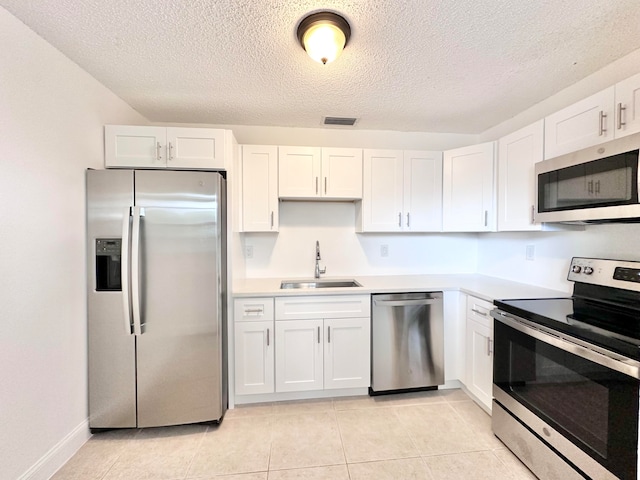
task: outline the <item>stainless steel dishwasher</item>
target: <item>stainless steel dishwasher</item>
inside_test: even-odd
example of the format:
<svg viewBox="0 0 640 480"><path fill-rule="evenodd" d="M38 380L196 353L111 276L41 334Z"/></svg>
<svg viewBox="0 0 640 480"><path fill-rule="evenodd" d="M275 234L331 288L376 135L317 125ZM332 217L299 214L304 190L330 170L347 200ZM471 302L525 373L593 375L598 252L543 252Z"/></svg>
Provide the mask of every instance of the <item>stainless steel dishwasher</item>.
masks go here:
<svg viewBox="0 0 640 480"><path fill-rule="evenodd" d="M370 391L372 395L394 391L432 389L444 383L444 333L443 296L442 292L414 293L372 294L372 378Z"/></svg>

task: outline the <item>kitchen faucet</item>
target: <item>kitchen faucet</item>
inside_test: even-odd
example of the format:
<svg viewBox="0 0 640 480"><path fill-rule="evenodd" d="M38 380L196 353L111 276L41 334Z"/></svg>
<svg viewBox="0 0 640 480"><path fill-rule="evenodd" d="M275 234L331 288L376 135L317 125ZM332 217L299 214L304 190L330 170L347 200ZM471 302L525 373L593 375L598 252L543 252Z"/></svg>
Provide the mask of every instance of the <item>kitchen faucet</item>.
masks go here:
<svg viewBox="0 0 640 480"><path fill-rule="evenodd" d="M321 259L319 241L316 241L316 252L315 273L315 278L320 278L320 275L326 273L326 265L324 269L320 269L319 262Z"/></svg>

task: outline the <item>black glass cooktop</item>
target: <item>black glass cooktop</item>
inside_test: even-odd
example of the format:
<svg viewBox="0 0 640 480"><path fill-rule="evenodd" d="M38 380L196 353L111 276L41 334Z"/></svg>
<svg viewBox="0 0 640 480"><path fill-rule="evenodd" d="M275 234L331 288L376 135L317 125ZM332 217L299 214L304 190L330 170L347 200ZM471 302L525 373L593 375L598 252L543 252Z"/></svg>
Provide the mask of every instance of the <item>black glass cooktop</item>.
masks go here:
<svg viewBox="0 0 640 480"><path fill-rule="evenodd" d="M640 301L637 305L629 304L620 304L575 296L570 298L495 300L494 305L506 312L600 346L634 359L640 360Z"/></svg>

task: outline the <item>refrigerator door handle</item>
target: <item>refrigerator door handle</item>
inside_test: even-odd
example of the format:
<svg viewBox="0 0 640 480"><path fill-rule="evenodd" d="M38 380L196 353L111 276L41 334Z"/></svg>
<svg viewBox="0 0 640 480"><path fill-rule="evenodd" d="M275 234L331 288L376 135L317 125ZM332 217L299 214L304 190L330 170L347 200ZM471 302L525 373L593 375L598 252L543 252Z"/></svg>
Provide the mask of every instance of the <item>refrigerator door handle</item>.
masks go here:
<svg viewBox="0 0 640 480"><path fill-rule="evenodd" d="M142 330L140 292L140 233L141 217L145 216L144 208L135 206L132 207L133 213L132 239L131 256L131 290L133 321L133 329L135 335L142 335Z"/></svg>
<svg viewBox="0 0 640 480"><path fill-rule="evenodd" d="M131 335L133 333L132 328L132 314L130 285L129 278L130 252L129 248L130 244L130 230L131 207L127 207L123 214L121 252L121 286L123 298L123 302L125 326L127 334Z"/></svg>

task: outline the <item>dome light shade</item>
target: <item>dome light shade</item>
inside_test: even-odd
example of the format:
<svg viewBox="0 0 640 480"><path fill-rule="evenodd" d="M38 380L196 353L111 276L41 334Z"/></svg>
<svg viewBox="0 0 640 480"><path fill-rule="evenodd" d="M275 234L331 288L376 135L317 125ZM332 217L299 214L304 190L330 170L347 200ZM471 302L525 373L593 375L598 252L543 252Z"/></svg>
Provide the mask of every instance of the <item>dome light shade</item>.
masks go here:
<svg viewBox="0 0 640 480"><path fill-rule="evenodd" d="M350 37L351 31L349 24L342 16L332 12L318 12L305 17L300 23L297 30L297 35L301 45L312 59L320 63L325 64L330 63L338 57L348 42Z"/></svg>

